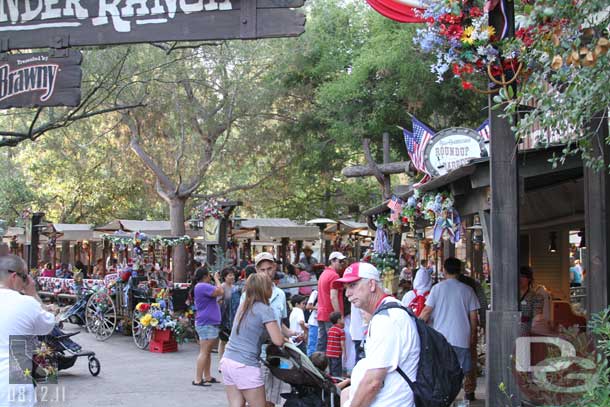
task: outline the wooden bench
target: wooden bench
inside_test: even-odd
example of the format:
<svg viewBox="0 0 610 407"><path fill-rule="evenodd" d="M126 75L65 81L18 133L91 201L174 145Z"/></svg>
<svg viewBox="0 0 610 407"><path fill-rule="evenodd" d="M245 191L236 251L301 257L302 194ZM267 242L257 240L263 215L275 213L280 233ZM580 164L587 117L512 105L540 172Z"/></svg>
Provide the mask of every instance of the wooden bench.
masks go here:
<svg viewBox="0 0 610 407"><path fill-rule="evenodd" d="M72 300L76 301L77 297L76 295L72 294L64 294L66 293L55 294L51 292L41 291L39 291L38 294L41 297L49 298L64 299Z"/></svg>

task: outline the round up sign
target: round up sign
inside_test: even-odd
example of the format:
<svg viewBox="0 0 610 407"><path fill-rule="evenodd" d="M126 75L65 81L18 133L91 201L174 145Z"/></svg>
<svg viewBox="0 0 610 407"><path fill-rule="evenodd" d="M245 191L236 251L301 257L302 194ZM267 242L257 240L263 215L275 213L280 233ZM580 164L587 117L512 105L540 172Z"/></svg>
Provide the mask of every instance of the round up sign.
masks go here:
<svg viewBox="0 0 610 407"><path fill-rule="evenodd" d="M487 151L485 147L485 141L475 130L459 127L442 130L437 133L426 146L424 153L424 159L427 171L433 177L441 176L467 164L471 160L487 156Z"/></svg>

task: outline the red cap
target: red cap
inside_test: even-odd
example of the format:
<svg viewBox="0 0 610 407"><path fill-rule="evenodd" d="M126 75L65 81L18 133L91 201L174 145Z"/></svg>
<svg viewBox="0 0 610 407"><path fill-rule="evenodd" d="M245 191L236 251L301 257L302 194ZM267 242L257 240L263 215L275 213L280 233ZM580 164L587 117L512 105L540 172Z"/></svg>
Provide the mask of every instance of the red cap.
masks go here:
<svg viewBox="0 0 610 407"><path fill-rule="evenodd" d="M355 263L347 267L342 277L336 280L335 279L335 283L345 284L354 282L359 280L362 278L366 278L375 280L380 281L380 273L378 269L373 265L369 263L359 262L360 263Z"/></svg>

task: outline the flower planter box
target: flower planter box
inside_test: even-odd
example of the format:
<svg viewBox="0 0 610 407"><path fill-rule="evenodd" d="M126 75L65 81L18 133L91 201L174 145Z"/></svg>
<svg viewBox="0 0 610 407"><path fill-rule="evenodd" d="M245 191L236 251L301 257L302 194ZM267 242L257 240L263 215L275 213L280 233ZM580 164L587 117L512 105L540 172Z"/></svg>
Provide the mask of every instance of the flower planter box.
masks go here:
<svg viewBox="0 0 610 407"><path fill-rule="evenodd" d="M149 346L149 351L155 353L160 353L175 352L179 349L176 341L171 330L167 329L163 330L159 330L155 329L153 332L152 339Z"/></svg>

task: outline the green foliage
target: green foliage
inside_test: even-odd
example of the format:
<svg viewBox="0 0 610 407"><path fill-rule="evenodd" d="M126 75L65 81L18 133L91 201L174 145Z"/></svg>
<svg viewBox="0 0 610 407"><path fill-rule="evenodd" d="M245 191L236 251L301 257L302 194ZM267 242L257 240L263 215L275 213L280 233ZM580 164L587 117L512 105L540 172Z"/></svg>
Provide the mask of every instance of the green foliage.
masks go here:
<svg viewBox="0 0 610 407"><path fill-rule="evenodd" d="M195 193L244 200L244 216L282 216L303 220L321 215L331 217L357 217L361 211L379 203L380 189L374 178L347 179L339 175L344 167L363 163L362 138L371 137L374 159L381 163L381 133L391 133L391 161L407 160L402 134L396 126L410 127L409 112L439 128L455 125L475 125L481 122L482 98L465 92L453 84L437 85L428 70L429 61L415 52L412 42L413 27L384 19L363 2L338 2L331 0L308 1L307 30L300 38L223 43L218 46L173 49L171 53L150 45L126 46L85 50L83 87L87 91L101 85L101 92L95 96L95 106L102 108L109 105L143 103L147 107L132 110L129 115L139 123L139 144L175 183L200 182ZM35 143L25 143L15 148L9 161L24 175L13 180L19 187L6 187L3 202L21 210L25 204L46 212L50 221L102 223L114 218L167 219L170 211L157 194L156 178L128 146L131 134L119 112L87 119L47 133ZM36 111L22 111L0 118L0 125L4 130L27 129ZM39 123L62 113L64 109L43 109ZM209 136L224 125L225 129L212 144ZM204 172L199 171L209 152L213 158ZM407 175L393 176L394 184L408 182ZM229 100L234 120L227 120ZM192 95L184 88L185 81L192 85Z"/></svg>
<svg viewBox="0 0 610 407"><path fill-rule="evenodd" d="M12 152L5 150L0 153L3 157L0 161L0 219L5 220L7 225L14 224L22 211L31 206L35 199L35 194L33 190L27 186L25 177L19 167L15 166L12 160Z"/></svg>
<svg viewBox="0 0 610 407"><path fill-rule="evenodd" d="M532 33L532 43L522 57L530 75L521 87L516 98L512 99L507 95L495 98L496 103L508 102L505 110L506 116L512 119L520 112L520 120L513 125L517 138L523 138L536 131L538 145L545 146L555 143L566 143L563 153L554 160L555 165L561 164L567 156L577 154L581 156L587 165L600 169L602 165L598 157L593 155L591 149L591 138L597 129L590 127L590 121L596 115L606 110L610 103L610 55L607 48L600 45L607 42L610 19L607 0L594 0L583 2L574 2L570 0L539 0L530 6L523 23L543 27Z"/></svg>

